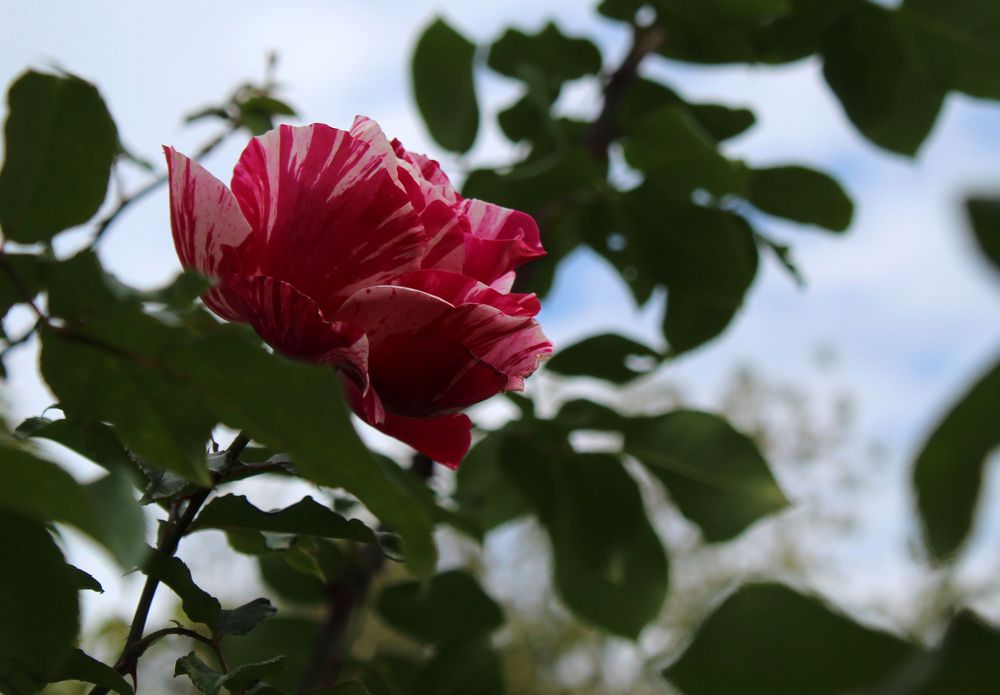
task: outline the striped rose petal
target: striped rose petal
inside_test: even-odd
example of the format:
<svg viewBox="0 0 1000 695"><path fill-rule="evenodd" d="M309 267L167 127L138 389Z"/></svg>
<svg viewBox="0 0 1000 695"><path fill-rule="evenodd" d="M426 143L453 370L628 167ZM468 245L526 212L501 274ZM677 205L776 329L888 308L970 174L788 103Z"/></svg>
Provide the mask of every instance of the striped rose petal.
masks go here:
<svg viewBox="0 0 1000 695"><path fill-rule="evenodd" d="M424 230L405 189L398 184L385 161L386 153L345 131L318 124L304 127L282 126L250 141L234 171L232 190L261 244L261 273L292 283L330 313L355 290L390 280L401 272L418 267L426 246Z"/></svg>

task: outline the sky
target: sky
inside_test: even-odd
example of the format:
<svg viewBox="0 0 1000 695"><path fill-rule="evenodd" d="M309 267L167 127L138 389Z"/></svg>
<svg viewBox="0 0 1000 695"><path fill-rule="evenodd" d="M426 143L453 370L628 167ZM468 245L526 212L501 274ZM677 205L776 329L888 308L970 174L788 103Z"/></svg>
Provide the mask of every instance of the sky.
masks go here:
<svg viewBox="0 0 1000 695"><path fill-rule="evenodd" d="M908 504L904 476L924 434L968 383L1000 354L1000 279L975 252L960 203L969 191L1000 191L1000 105L951 95L929 140L913 161L881 151L857 136L822 80L819 62L808 59L789 66L704 68L659 62L646 66L647 74L667 80L689 99L752 107L758 125L726 146L727 155L759 165L799 162L837 174L857 204L854 226L841 236L762 217L760 228L794 246L794 255L808 282L801 290L768 258L742 312L723 336L709 346L666 366L654 379L683 383L697 404L712 407L736 365L747 363L768 377L809 383L817 378L816 351L828 350L837 356L830 389L850 392L857 402L863 435L883 444L892 463L880 501L870 513L872 525L897 548L905 541ZM416 115L409 83L409 60L418 32L437 12L476 41L488 42L510 25L532 32L553 18L566 33L587 35L599 43L611 65L627 48L627 31L593 13L591 3L566 0L472 0L242 1L139 3L91 0L87 3L36 1L0 3L0 83L7 85L27 68L63 67L98 84L130 149L158 164L163 143L190 153L216 132L210 125L183 126L182 115L219 100L242 80L261 76L267 51L277 51L284 96L309 120L347 128L356 113L370 115L411 150L432 153L456 179L476 162L507 162L514 155L487 114L474 151L462 160L439 151ZM659 344L657 324L663 298L642 309L634 307L622 282L594 255L581 251L563 265L540 319L558 347L587 335L614 329ZM169 232L165 191L128 210L100 248L105 262L122 280L144 288L162 284L179 271ZM31 375L38 354L28 345L8 366L13 376L6 396L12 420L38 414L52 399ZM477 75L484 115L512 100L519 90L513 82L482 72ZM231 141L205 162L212 172L226 181L244 143ZM559 104L570 113L593 111L593 83L572 86ZM129 171L123 183L134 190L144 175ZM83 233L69 233L64 243L69 248Z"/></svg>

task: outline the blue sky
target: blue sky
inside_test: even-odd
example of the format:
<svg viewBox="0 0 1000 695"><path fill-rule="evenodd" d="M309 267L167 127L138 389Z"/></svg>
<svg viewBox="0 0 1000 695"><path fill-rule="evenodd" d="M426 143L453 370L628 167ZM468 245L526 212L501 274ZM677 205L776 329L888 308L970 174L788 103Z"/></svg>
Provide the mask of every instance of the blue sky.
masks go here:
<svg viewBox="0 0 1000 695"><path fill-rule="evenodd" d="M659 378L683 382L698 403L711 406L735 365L748 362L767 376L806 382L815 378L814 354L823 345L838 353L837 383L857 398L864 435L887 444L892 464L886 490L885 533L901 543L906 509L905 469L924 433L969 380L1000 355L1000 278L974 253L959 203L968 190L1000 190L1000 106L951 95L931 138L914 161L879 151L857 136L822 81L817 60L776 68L699 68L656 63L647 73L668 79L688 98L749 106L757 112L758 126L728 146L728 153L756 164L799 162L836 173L857 202L856 224L843 237L765 219L760 224L774 236L792 243L809 285L800 291L772 261L767 261L741 315L719 341L666 367ZM277 50L288 99L308 119L346 127L357 112L371 116L413 150L431 152L456 176L475 162L505 161L512 155L489 118L470 158L459 161L438 151L422 128L411 99L408 63L417 32L437 11L480 42L495 38L507 24L531 31L553 17L567 33L582 33L598 40L612 63L626 49L627 32L593 13L589 3L557 0L462 1L357 1L124 3L108 0L74 3L40 0L0 4L0 82L6 85L27 67L58 65L98 83L130 148L158 163L161 143L190 153L214 132L210 126L182 127L180 116L221 98L235 83L262 73L266 50ZM578 253L564 265L543 314L543 323L558 346L592 333L615 329L656 342L658 311L635 309L619 279L594 254ZM160 285L179 270L170 239L164 192L129 210L101 248L106 262L123 280L141 286ZM36 414L52 400L31 374L36 354L29 346L8 366L15 375L6 396L13 419ZM485 74L480 79L485 114L511 100L519 88L507 80ZM226 181L243 143L231 142L206 163ZM562 102L567 110L592 110L593 84L572 88ZM132 173L124 179L133 188L142 177Z"/></svg>

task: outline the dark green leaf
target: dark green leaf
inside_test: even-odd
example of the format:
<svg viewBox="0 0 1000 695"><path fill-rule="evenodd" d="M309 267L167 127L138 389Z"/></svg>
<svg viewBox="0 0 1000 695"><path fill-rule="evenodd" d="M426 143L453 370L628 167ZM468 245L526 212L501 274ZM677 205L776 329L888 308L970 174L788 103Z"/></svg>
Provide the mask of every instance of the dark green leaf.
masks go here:
<svg viewBox="0 0 1000 695"><path fill-rule="evenodd" d="M485 639L461 640L440 650L424 666L418 676L415 693L424 693L438 695L501 695L505 692L502 663L496 653Z"/></svg>
<svg viewBox="0 0 1000 695"><path fill-rule="evenodd" d="M118 150L118 138L115 125L100 95L94 86L74 76L45 74L29 71L17 80L8 93L9 114L5 129L6 159L0 175L0 222L6 239L23 243L47 241L60 231L84 223L97 212L105 197L111 167Z"/></svg>
<svg viewBox="0 0 1000 695"><path fill-rule="evenodd" d="M425 582L411 581L389 586L383 589L379 596L377 607L380 615L389 625L419 640L441 644L468 638L493 631L503 623L503 615L499 607L482 589L474 578L459 569L434 576Z"/></svg>
<svg viewBox="0 0 1000 695"><path fill-rule="evenodd" d="M780 585L751 585L742 588L722 604L696 632L694 641L663 674L687 695L757 695L762 692L771 695L837 695L881 681L911 653L912 647L889 634L869 629L830 610L822 604Z"/></svg>
<svg viewBox="0 0 1000 695"><path fill-rule="evenodd" d="M918 507L923 524L925 542L932 555L939 560L947 559L958 549L970 531L988 455L1000 444L1000 423L997 406L1000 401L1000 361L978 380L938 424L925 443L917 459L913 475Z"/></svg>
<svg viewBox="0 0 1000 695"><path fill-rule="evenodd" d="M683 193L702 188L716 195L742 192L745 187L746 174L743 168L729 161L718 152L715 141L682 107L671 105L648 113L639 120L625 141L625 157L630 165L654 176L659 184Z"/></svg>
<svg viewBox="0 0 1000 695"><path fill-rule="evenodd" d="M90 574L72 565L68 565L72 577L75 585L78 590L89 590L98 593L105 593L102 585Z"/></svg>
<svg viewBox="0 0 1000 695"><path fill-rule="evenodd" d="M196 585L187 566L177 557L169 556L158 550L150 549L150 553L142 568L144 573L157 579L169 587L181 599L184 612L191 620L202 623L214 628L217 624L222 610L219 601Z"/></svg>
<svg viewBox="0 0 1000 695"><path fill-rule="evenodd" d="M749 182L749 200L759 209L770 214L803 223L814 224L835 231L843 231L850 225L853 214L853 203L836 180L824 173L800 166L783 166L771 168L751 170Z"/></svg>
<svg viewBox="0 0 1000 695"><path fill-rule="evenodd" d="M262 621L275 615L278 610L265 598L259 598L235 609L221 609L213 627L213 635L244 635L258 626Z"/></svg>
<svg viewBox="0 0 1000 695"><path fill-rule="evenodd" d="M77 579L49 534L42 526L0 510L0 557L4 558L4 570L0 573L0 637L0 683L16 692L35 692L42 686L30 674L45 681L56 674L69 657L79 629Z"/></svg>
<svg viewBox="0 0 1000 695"><path fill-rule="evenodd" d="M942 104L946 90L935 83L926 73L927 57L911 31L899 18L898 14L867 2L853 4L830 33L823 50L825 77L850 119L862 134L877 145L900 154L914 155L933 127Z"/></svg>
<svg viewBox="0 0 1000 695"><path fill-rule="evenodd" d="M457 473L454 497L461 511L475 520L484 532L513 519L527 514L530 510L523 496L503 472L503 441L507 434L502 430L488 434L475 445L467 455Z"/></svg>
<svg viewBox="0 0 1000 695"><path fill-rule="evenodd" d="M215 499L206 506L192 525L191 531L206 529L235 530L247 530L315 536L369 543L377 542L373 531L358 519L347 519L307 496L289 507L275 511L262 511L249 502L244 495L225 495Z"/></svg>
<svg viewBox="0 0 1000 695"><path fill-rule="evenodd" d="M724 419L712 414L688 410L678 410L659 417L635 421L626 432L625 450L637 458L663 482L675 503L686 516L699 525L708 541L714 542L731 538L759 519L784 507L787 502L771 473L766 462L753 441L730 426Z"/></svg>
<svg viewBox="0 0 1000 695"><path fill-rule="evenodd" d="M431 135L440 146L455 152L465 152L471 148L475 140L479 123L479 113L473 77L473 60L476 46L456 31L441 18L437 18L422 34L415 49L412 62L414 93L418 107Z"/></svg>
<svg viewBox="0 0 1000 695"><path fill-rule="evenodd" d="M277 656L264 661L242 665L235 668L223 677L221 684L233 693L241 693L249 688L259 681L265 680L269 681L275 676L283 675L286 670L285 657Z"/></svg>
<svg viewBox="0 0 1000 695"><path fill-rule="evenodd" d="M27 254L3 253L0 257L0 320L4 317L12 306L34 299L42 289L42 270L44 262L39 256Z"/></svg>
<svg viewBox="0 0 1000 695"><path fill-rule="evenodd" d="M191 652L187 655L178 659L175 664L173 676L187 675L191 681L192 685L200 692L206 695L217 695L222 685L221 681L224 679L224 675L213 669L203 662L195 653Z"/></svg>
<svg viewBox="0 0 1000 695"><path fill-rule="evenodd" d="M319 604L325 599L325 583L311 573L303 572L295 568L280 554L273 553L259 556L258 561L261 576L265 584L283 600L298 604Z"/></svg>
<svg viewBox="0 0 1000 695"><path fill-rule="evenodd" d="M55 442L88 459L114 473L125 472L129 475L136 475L136 467L112 428L103 423L88 420L68 419L52 420L43 417L27 418L15 429L14 434L16 438L41 438Z"/></svg>
<svg viewBox="0 0 1000 695"><path fill-rule="evenodd" d="M519 487L550 535L555 564L555 584L564 602L578 616L612 633L635 639L646 624L656 617L666 594L667 582L667 559L662 546L647 517L638 487L615 456L604 454L572 454L565 449L549 448L557 435L546 429L528 430L525 437L510 437L504 445L504 470Z"/></svg>
<svg viewBox="0 0 1000 695"><path fill-rule="evenodd" d="M285 669L283 673L269 675L267 680L270 685L287 692L298 692L305 670L311 658L320 629L320 625L304 618L291 618L275 617L262 623L254 630L245 636L223 640L222 647L229 663L236 664L260 662L273 658L277 650L285 655Z"/></svg>
<svg viewBox="0 0 1000 695"><path fill-rule="evenodd" d="M565 36L554 23L548 23L538 34L529 35L514 29L509 29L491 47L488 58L489 67L499 73L517 79L524 79L526 73L542 74L549 83L557 86L563 82L598 73L602 66L601 53L589 39Z"/></svg>
<svg viewBox="0 0 1000 695"><path fill-rule="evenodd" d="M105 546L123 566L130 567L143 556L145 546L145 520L132 495L132 487L123 476L112 474L85 485L79 484L65 471L55 464L23 451L0 446L0 469L4 482L0 489L0 509L40 522L57 521L74 526Z"/></svg>
<svg viewBox="0 0 1000 695"><path fill-rule="evenodd" d="M349 681L339 684L331 688L318 691L312 691L312 695L370 695L368 690L360 681Z"/></svg>
<svg viewBox="0 0 1000 695"><path fill-rule="evenodd" d="M1000 100L1000 23L998 19L996 3L992 0L950 0L946 3L935 0L905 0L897 14L900 22L906 25L916 38L922 59L921 67L934 77L939 84L978 97Z"/></svg>
<svg viewBox="0 0 1000 695"><path fill-rule="evenodd" d="M654 349L618 334L601 334L583 340L559 351L546 365L547 369L570 376L590 376L620 384L625 383L648 372L660 359L659 353ZM644 369L638 369L629 359L644 358L653 363Z"/></svg>
<svg viewBox="0 0 1000 695"><path fill-rule="evenodd" d="M996 657L1000 650L1000 634L969 612L962 612L954 618L939 649L924 659L930 674L917 686L905 692L914 695L991 695L996 689L996 685L1000 677L1000 662Z"/></svg>
<svg viewBox="0 0 1000 695"><path fill-rule="evenodd" d="M722 142L744 132L755 124L755 117L752 111L744 108L733 108L717 104L692 104L685 102L676 92L664 85L647 79L636 79L625 91L617 116L619 126L625 134L631 133L648 113L667 106L674 106L685 112L709 135L717 142Z"/></svg>
<svg viewBox="0 0 1000 695"><path fill-rule="evenodd" d="M121 675L111 667L97 660L78 649L72 649L67 657L55 675L51 678L51 682L71 680L94 684L123 695L132 695L134 691Z"/></svg>
<svg viewBox="0 0 1000 695"><path fill-rule="evenodd" d="M575 399L564 404L560 409L553 420L561 426L574 430L608 430L615 431L622 430L629 424L629 419L613 409L598 403L583 399Z"/></svg>
<svg viewBox="0 0 1000 695"><path fill-rule="evenodd" d="M967 201L967 208L972 228L981 250L996 267L1000 270L1000 199L973 198Z"/></svg>

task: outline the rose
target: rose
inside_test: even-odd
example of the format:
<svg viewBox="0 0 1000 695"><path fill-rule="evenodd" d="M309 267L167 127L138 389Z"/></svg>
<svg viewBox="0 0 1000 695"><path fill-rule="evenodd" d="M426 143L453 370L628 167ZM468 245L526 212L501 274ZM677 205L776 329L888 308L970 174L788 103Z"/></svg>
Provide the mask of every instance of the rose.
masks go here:
<svg viewBox="0 0 1000 695"><path fill-rule="evenodd" d="M398 141L389 142L374 121L358 116L349 132L318 124L302 127L283 126L251 140L234 169L231 190L197 163L167 146L173 238L182 265L217 281L202 299L222 319L250 324L263 340L285 356L336 367L342 374L348 403L366 422L447 466L456 467L470 446L471 422L460 410L506 390L522 390L524 380L553 348L534 319L540 307L535 295L510 293L516 266L544 254L536 225L529 215L458 195L435 160L405 150Z"/></svg>

